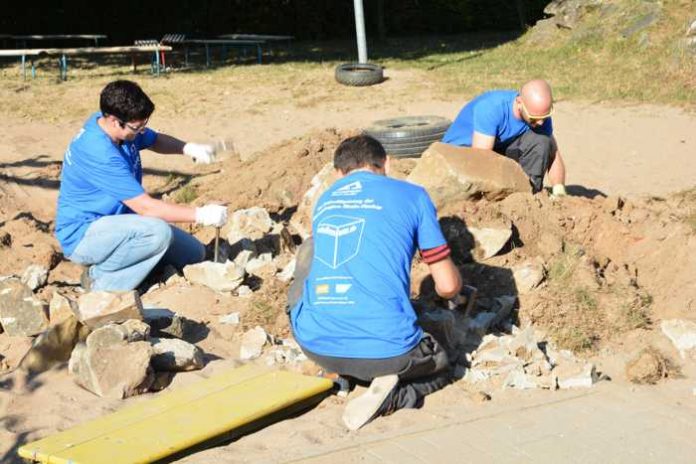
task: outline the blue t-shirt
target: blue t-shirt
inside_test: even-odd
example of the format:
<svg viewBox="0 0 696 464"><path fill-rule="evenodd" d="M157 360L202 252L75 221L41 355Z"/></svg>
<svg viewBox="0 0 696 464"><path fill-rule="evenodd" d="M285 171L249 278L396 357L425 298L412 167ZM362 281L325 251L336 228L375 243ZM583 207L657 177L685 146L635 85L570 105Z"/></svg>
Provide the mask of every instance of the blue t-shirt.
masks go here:
<svg viewBox="0 0 696 464"><path fill-rule="evenodd" d="M102 114L98 112L89 117L84 126L71 142L64 155L57 209L55 233L66 257L70 256L92 222L104 216L122 214L131 212L122 202L138 196L145 192L142 186L142 168L139 151L155 143L157 136L155 131L148 129L137 135L133 141L125 141L120 145L113 142L97 123Z"/></svg>
<svg viewBox="0 0 696 464"><path fill-rule="evenodd" d="M523 120L515 118L513 111L514 102L519 93L513 90L495 90L481 94L465 105L443 137L442 142L460 146L471 146L474 131L486 135L495 137L495 146L504 146L532 128ZM551 118L547 118L535 131L552 136L553 130Z"/></svg>
<svg viewBox="0 0 696 464"><path fill-rule="evenodd" d="M406 353L420 342L423 330L417 325L417 317L409 299L411 262L417 247L422 250L438 247L446 243L437 219L436 211L426 191L419 186L366 171L357 171L337 181L318 200L313 217L314 254L310 273L304 285L302 298L291 312L291 322L294 334L300 344L315 354L334 357L369 358L393 357Z"/></svg>

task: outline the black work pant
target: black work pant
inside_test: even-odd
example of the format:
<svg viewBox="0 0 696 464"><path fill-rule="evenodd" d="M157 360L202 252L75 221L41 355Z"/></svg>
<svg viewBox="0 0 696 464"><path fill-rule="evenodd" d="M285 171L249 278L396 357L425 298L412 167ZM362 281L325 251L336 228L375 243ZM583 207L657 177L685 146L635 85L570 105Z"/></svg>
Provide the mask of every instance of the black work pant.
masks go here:
<svg viewBox="0 0 696 464"><path fill-rule="evenodd" d="M419 344L407 353L396 357L376 359L344 358L324 356L316 354L302 347L305 355L329 372L334 372L344 377L356 379L365 382L370 382L376 377L392 374L397 374L400 379L393 393L386 399L390 403L384 406L389 411L406 408L417 408L421 406L426 395L441 389L452 381L452 375L446 352L430 334L425 333Z"/></svg>
<svg viewBox="0 0 696 464"><path fill-rule="evenodd" d="M504 144L498 144L494 147L494 151L518 162L523 170L529 178L533 188L534 193L539 192L543 187L543 179L554 159L557 148L554 138L550 136L536 132L532 130L529 130L511 141Z"/></svg>

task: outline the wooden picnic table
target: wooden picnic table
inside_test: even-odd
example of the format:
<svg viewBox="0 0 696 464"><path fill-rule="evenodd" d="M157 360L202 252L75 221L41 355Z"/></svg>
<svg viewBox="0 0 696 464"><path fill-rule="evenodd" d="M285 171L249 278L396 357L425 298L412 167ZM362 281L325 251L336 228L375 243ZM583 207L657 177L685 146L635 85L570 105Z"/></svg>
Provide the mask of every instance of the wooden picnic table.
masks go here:
<svg viewBox="0 0 696 464"><path fill-rule="evenodd" d="M222 39L243 40L252 40L275 41L286 41L293 40L295 36L281 35L271 35L249 34L224 34L217 36Z"/></svg>
<svg viewBox="0 0 696 464"><path fill-rule="evenodd" d="M32 77L36 77L35 67L32 58L40 56L59 56L59 63L61 80L67 80L67 56L102 54L119 54L130 53L135 67L134 55L140 53L154 53L155 66L153 66L153 72L158 76L161 70L160 55L160 51L171 51L172 47L160 45L141 45L139 46L88 47L74 48L12 49L0 50L0 57L5 56L21 56L22 72L24 79L26 79L26 58L30 57L32 69Z"/></svg>
<svg viewBox="0 0 696 464"><path fill-rule="evenodd" d="M186 39L180 42L185 47L185 62L188 67L188 45L191 44L204 46L206 54L206 66L209 67L211 63L210 52L210 46L221 46L223 50L223 54L226 54L226 46L237 47L246 47L251 46L256 48L257 56L257 63L262 64L262 46L266 42L263 40L249 40L227 39Z"/></svg>

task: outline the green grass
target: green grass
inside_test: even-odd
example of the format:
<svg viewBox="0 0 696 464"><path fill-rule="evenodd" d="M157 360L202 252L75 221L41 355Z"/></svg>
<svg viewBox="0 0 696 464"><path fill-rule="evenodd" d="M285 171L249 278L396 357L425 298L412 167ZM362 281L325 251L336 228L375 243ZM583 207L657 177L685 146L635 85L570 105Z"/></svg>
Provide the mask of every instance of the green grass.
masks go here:
<svg viewBox="0 0 696 464"><path fill-rule="evenodd" d="M180 189L175 192L174 197L174 202L181 204L189 204L195 200L199 195L198 189L195 185L191 184L187 184Z"/></svg>

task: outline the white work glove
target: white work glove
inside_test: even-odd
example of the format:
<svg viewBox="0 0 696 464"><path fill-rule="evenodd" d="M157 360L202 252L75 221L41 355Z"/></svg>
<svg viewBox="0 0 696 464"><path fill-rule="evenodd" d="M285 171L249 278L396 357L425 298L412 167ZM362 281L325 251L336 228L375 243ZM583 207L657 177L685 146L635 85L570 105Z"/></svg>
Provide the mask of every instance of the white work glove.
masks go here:
<svg viewBox="0 0 696 464"><path fill-rule="evenodd" d="M556 184L552 186L552 190L551 192L552 196L557 197L562 197L567 196L567 193L564 185L562 184Z"/></svg>
<svg viewBox="0 0 696 464"><path fill-rule="evenodd" d="M216 154L216 150L214 146L206 144L202 144L194 143L189 142L184 145L183 149L183 153L193 159L197 163L205 164L209 164L215 161Z"/></svg>
<svg viewBox="0 0 696 464"><path fill-rule="evenodd" d="M225 225L227 221L227 207L220 205L210 204L202 207L197 207L195 211L195 222L204 226L208 226L221 227Z"/></svg>

